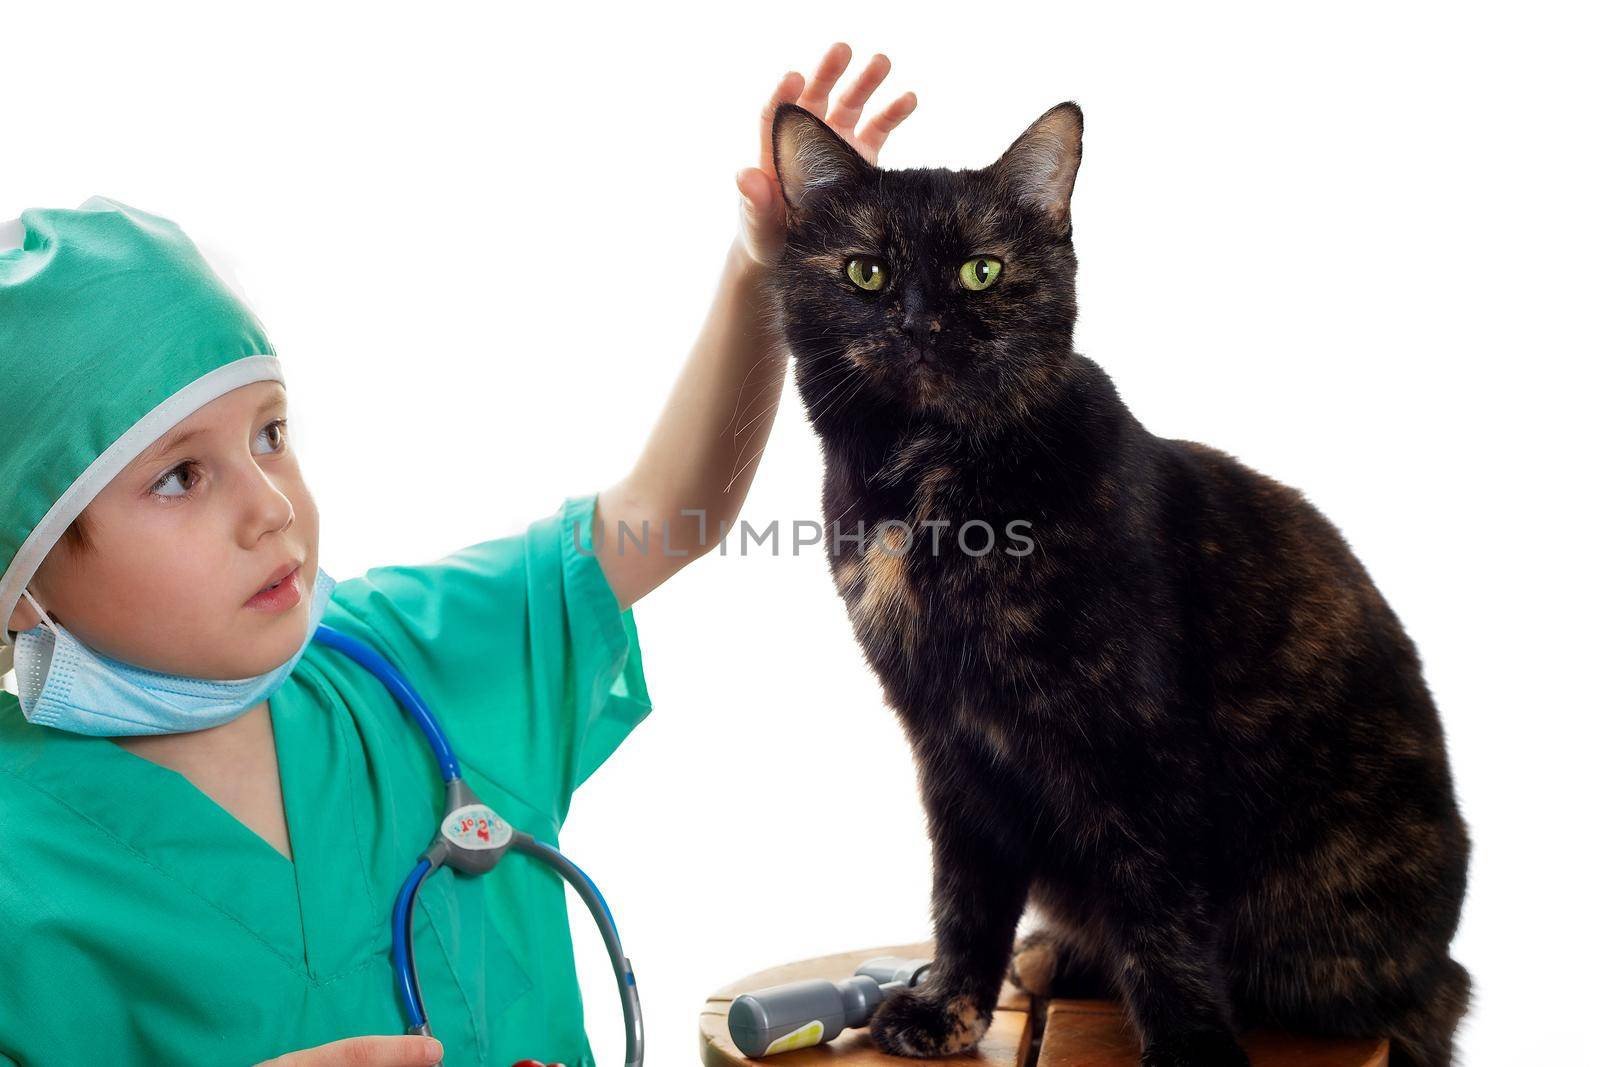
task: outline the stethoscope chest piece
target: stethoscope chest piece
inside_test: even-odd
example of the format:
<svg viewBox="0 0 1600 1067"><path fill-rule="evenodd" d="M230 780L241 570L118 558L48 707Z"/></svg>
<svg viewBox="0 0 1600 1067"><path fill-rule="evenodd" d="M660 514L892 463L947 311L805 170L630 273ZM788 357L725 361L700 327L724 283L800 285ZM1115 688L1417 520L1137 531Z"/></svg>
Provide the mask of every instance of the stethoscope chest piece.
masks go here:
<svg viewBox="0 0 1600 1067"><path fill-rule="evenodd" d="M614 969L626 1028L625 1067L642 1065L643 1029L637 986L631 963L623 953L615 923L601 893L590 878L558 850L513 827L493 809L483 803L461 777L460 766L440 726L420 695L374 648L323 623L315 630L314 639L341 651L373 673L414 720L433 753L445 783L445 814L432 840L402 884L391 912L394 969L410 1034L431 1034L418 980L412 938L414 904L423 882L442 866L471 876L491 871L509 849L526 853L553 869L578 893L598 925Z"/></svg>
<svg viewBox="0 0 1600 1067"><path fill-rule="evenodd" d="M457 779L446 784L448 813L441 822L438 831L424 857L434 857L439 864L467 874L480 874L493 868L512 844L514 831L509 823L477 798L463 780Z"/></svg>
<svg viewBox="0 0 1600 1067"><path fill-rule="evenodd" d="M468 804L451 811L442 821L440 832L450 843L458 848L477 851L502 848L511 842L512 828L490 808L482 804Z"/></svg>

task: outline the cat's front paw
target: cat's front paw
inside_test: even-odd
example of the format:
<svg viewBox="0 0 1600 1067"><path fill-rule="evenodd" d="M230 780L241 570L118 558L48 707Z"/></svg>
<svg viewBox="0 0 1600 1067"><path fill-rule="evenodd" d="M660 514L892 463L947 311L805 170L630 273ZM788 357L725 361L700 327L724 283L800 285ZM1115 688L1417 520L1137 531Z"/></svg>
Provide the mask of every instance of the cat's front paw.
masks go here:
<svg viewBox="0 0 1600 1067"><path fill-rule="evenodd" d="M1153 1040L1144 1048L1139 1067L1249 1067L1249 1057L1230 1034L1216 1032L1203 1032Z"/></svg>
<svg viewBox="0 0 1600 1067"><path fill-rule="evenodd" d="M918 986L894 991L875 1011L870 1022L870 1035L879 1049L895 1055L926 1058L952 1055L975 1046L987 1031L991 1021L991 1013L981 1012L974 997L966 994L946 995L929 986Z"/></svg>

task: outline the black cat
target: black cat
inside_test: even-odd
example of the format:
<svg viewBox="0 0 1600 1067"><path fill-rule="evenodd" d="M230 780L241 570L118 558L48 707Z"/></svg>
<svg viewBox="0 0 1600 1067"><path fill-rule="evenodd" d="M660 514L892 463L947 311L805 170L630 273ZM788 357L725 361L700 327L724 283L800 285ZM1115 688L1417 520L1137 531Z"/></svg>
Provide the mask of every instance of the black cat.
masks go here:
<svg viewBox="0 0 1600 1067"><path fill-rule="evenodd" d="M1251 1025L1393 1038L1394 1063L1444 1067L1469 998L1469 974L1448 955L1466 885L1469 836L1458 811L1440 725L1411 640L1340 534L1302 495L1204 444L1155 437L1128 411L1101 367L1073 350L1075 266L1069 201L1081 155L1082 111L1069 101L1047 111L994 164L978 170L877 169L804 109L787 104L775 115L774 153L791 220L786 250L770 281L806 409L825 449L830 568L857 635L912 743L934 849L937 960L930 983L896 994L876 1012L870 1032L883 1050L916 1057L957 1053L983 1036L1006 974L1035 994L1119 996L1138 1027L1145 1065L1246 1064L1235 1030ZM1014 947L1018 919L1031 898L1047 925Z"/></svg>

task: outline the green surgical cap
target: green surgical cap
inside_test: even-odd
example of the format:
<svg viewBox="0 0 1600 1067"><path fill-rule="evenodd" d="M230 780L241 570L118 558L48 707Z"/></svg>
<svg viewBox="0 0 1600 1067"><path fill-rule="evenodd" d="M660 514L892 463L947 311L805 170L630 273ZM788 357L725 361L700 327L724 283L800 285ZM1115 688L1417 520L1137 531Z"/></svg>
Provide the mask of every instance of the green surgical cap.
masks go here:
<svg viewBox="0 0 1600 1067"><path fill-rule="evenodd" d="M173 222L103 197L92 197L76 209L27 209L18 220L0 224L0 636L0 674L10 666L12 635L6 625L26 586L53 545L91 501L132 459L204 404L236 388L264 380L284 381L278 359L256 317L210 268L195 245Z"/></svg>

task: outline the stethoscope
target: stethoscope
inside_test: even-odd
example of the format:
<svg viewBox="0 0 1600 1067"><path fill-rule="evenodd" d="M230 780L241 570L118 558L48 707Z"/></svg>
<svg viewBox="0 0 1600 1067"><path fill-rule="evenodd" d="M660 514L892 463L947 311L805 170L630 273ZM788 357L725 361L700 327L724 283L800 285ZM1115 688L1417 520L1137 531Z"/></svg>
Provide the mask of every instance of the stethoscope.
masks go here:
<svg viewBox="0 0 1600 1067"><path fill-rule="evenodd" d="M626 1067L639 1067L642 1063L643 1029L639 998L631 963L623 953L615 922L598 888L584 872L555 849L514 828L481 801L462 778L456 758L436 719L418 694L388 661L366 643L321 623L314 632L313 639L341 651L375 675L416 722L432 751L445 781L447 813L433 839L399 889L392 913L393 965L408 1021L407 1034L431 1036L418 982L412 942L412 915L419 886L441 865L474 876L492 869L509 848L529 853L552 867L579 893L601 931L615 973L626 1027Z"/></svg>

